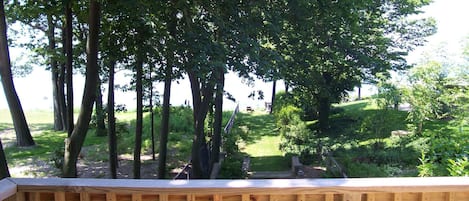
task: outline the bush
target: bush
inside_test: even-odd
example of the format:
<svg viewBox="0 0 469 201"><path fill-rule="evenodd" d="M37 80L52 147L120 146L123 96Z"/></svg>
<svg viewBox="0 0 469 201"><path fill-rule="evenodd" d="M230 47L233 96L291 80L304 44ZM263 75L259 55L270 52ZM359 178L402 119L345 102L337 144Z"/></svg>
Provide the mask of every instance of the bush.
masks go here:
<svg viewBox="0 0 469 201"><path fill-rule="evenodd" d="M242 170L242 162L244 157L239 148L238 143L241 139L241 137L244 133L242 129L236 126L234 126L229 134L222 135L223 145L224 150L226 153L226 157L222 163L222 166L218 178L229 179L235 179L244 178L245 176ZM237 118L234 124L242 125L242 118Z"/></svg>
<svg viewBox="0 0 469 201"><path fill-rule="evenodd" d="M275 112L275 117L277 126L282 129L283 128L287 127L288 125L292 125L302 122L300 118L301 114L301 110L298 108L294 106L290 105L288 105L279 110L276 114Z"/></svg>

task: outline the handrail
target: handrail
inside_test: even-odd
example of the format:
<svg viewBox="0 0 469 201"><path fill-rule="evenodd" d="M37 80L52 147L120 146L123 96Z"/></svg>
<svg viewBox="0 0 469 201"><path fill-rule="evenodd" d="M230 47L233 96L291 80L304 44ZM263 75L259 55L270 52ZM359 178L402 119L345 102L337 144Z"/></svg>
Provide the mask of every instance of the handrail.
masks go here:
<svg viewBox="0 0 469 201"><path fill-rule="evenodd" d="M334 200L338 196L344 200L361 201L363 197L367 200L428 200L423 198L433 197L431 200L454 200L467 199L469 195L469 177L428 177L426 178L379 178L329 179L284 179L262 180L146 180L110 179L71 179L55 178L41 179L11 178L0 181L0 200L5 200L16 191L16 200L53 200L57 201L66 200L72 195L71 200L90 200L90 196L94 199L101 200L101 196L109 197L111 201L127 200L126 195L132 196L132 200L141 200L142 196L158 196L160 201L182 200L186 201L225 200L238 200L233 197L239 196L239 201L250 201L249 197L253 199L285 201ZM443 197L442 199L433 199L434 196ZM76 194L79 198L75 196L70 194ZM66 195L67 199L62 199Z"/></svg>
<svg viewBox="0 0 469 201"><path fill-rule="evenodd" d="M335 191L390 192L413 192L420 187L419 192L424 192L469 191L469 177L435 177L405 178L373 178L333 179L285 179L251 180L140 180L118 179L76 179L54 178L41 179L21 178L17 178L7 179L6 183L11 187L6 189L12 191L10 181L17 185L18 191L54 191L63 190L69 192L79 192L85 190L89 190L93 192L108 192L108 188L116 188L131 192L140 192L148 190L159 192L176 193L181 190L185 190L184 194L190 193L201 194L238 192L252 193L276 193L274 194L289 192L299 193L303 191L308 192L316 191L320 192L326 189L335 189ZM282 188L282 192L277 190Z"/></svg>
<svg viewBox="0 0 469 201"><path fill-rule="evenodd" d="M17 192L17 185L8 178L5 179L1 180L0 181L0 200L3 200L13 195Z"/></svg>

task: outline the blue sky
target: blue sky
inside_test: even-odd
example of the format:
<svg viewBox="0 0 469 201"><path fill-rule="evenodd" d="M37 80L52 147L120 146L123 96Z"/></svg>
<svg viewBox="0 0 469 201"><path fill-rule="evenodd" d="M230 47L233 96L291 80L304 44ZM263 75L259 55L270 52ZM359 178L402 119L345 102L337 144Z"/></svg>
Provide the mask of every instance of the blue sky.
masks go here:
<svg viewBox="0 0 469 201"><path fill-rule="evenodd" d="M431 16L435 18L438 24L438 33L429 38L429 43L422 47L418 48L408 56L409 62L418 62L422 52L429 51L443 43L447 44L446 48L451 53L457 52L462 46L462 41L465 37L469 37L469 26L466 25L469 18L469 0L437 0L429 6L423 9L425 12L424 16ZM39 109L52 110L52 102L51 77L49 72L37 67L31 74L23 78L15 78L14 80L17 92L19 95L22 105L25 110ZM242 109L247 106L258 107L263 107L265 101L270 102L272 86L272 82L266 83L258 80L254 83L254 87L249 87L233 74L226 75L226 85L225 90L233 94L239 103ZM183 104L185 100L191 100L190 83L186 80L179 80L179 83L173 82L171 102L174 106ZM119 92L116 101L119 104L126 104L130 108L135 106L135 93L125 93ZM74 94L76 107L80 105L84 82L83 78L77 76L74 80L74 86L75 90ZM263 90L266 99L259 101L246 98L252 90ZM0 109L8 108L3 92L0 92ZM235 103L225 99L225 109L229 110L235 107ZM20 49L10 49L12 57L18 56L23 53ZM120 73L117 79L123 83L130 81ZM284 90L283 83L278 83L277 90ZM163 84L158 84L155 89L162 92ZM363 89L362 93L369 93L368 89ZM10 115L8 114L0 114L1 115Z"/></svg>

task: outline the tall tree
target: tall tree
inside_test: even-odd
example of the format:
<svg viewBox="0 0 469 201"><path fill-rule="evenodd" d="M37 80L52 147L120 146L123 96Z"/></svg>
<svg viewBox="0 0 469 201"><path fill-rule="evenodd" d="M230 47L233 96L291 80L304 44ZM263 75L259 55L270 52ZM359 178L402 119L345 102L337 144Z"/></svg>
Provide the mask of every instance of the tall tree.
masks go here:
<svg viewBox="0 0 469 201"><path fill-rule="evenodd" d="M408 68L403 57L408 51L424 42L424 37L434 32L433 22L429 20L407 20L406 16L419 12L418 8L430 2L424 0L415 2L399 1L360 1L297 1L287 2L284 7L288 11L284 18L280 43L276 44L289 68L281 68L280 71L283 78L293 85L294 90L300 91L304 95L311 95L308 99L312 100L319 115L319 130L324 131L330 127L328 122L331 103L339 101L346 91L360 84L361 80L374 78L377 73L392 70L400 70Z"/></svg>
<svg viewBox="0 0 469 201"><path fill-rule="evenodd" d="M115 110L114 112L115 103L114 98L115 100L114 91L114 74L115 64L116 63L112 62L109 65L109 71L108 102L107 104L108 120L109 152L109 162L110 166L111 176L113 179L117 178L117 142L116 127Z"/></svg>
<svg viewBox="0 0 469 201"><path fill-rule="evenodd" d="M244 77L249 77L249 73L258 65L254 62L258 57L258 53L259 47L257 43L255 27L259 26L260 20L256 17L252 17L256 14L257 3L236 1L216 2L182 2L181 8L182 14L181 26L182 37L180 41L184 51L182 51L183 57L181 66L187 74L191 85L193 109L194 127L194 134L191 157L192 162L191 177L196 178L208 178L210 167L209 157L210 151L207 144L205 130L204 130L206 118L215 94L218 74L214 73L218 67L223 69L223 73L230 69L237 72Z"/></svg>
<svg viewBox="0 0 469 201"><path fill-rule="evenodd" d="M215 163L219 163L222 134L222 124L223 106L223 102L224 84L225 80L224 73L225 75L224 69L221 65L214 73L216 73L216 91L214 105L215 109L214 113L213 132L212 138L211 155L210 160L211 158L211 165L210 163L211 171L212 172Z"/></svg>
<svg viewBox="0 0 469 201"><path fill-rule="evenodd" d="M66 139L65 144L64 164L63 171L63 177L77 177L76 162L88 130L96 94L99 72L99 67L97 63L98 59L99 33L100 19L100 5L97 0L91 0L89 8L89 27L88 42L87 55L86 76L83 96L80 113L78 117L77 123L71 135Z"/></svg>
<svg viewBox="0 0 469 201"><path fill-rule="evenodd" d="M72 6L72 2L73 1L69 0L64 2L65 21L64 23L65 41L64 39L65 44L64 45L66 60L65 65L66 71L65 83L66 81L66 97L67 131L69 137L71 136L74 129L74 114L73 109L74 111L73 98L73 27L72 23L73 21Z"/></svg>
<svg viewBox="0 0 469 201"><path fill-rule="evenodd" d="M5 18L4 2L2 0L0 7L0 72L2 84L9 107L13 122L16 134L17 142L17 146L31 146L36 145L31 135L21 104L15 89L13 80L12 76L11 67L8 44L7 31L7 26Z"/></svg>
<svg viewBox="0 0 469 201"><path fill-rule="evenodd" d="M143 60L140 55L137 55L136 66L135 65L136 71L136 91L137 97L136 110L135 141L134 150L134 154L133 171L134 179L140 179L141 175L141 169L140 171L141 163L141 158L140 160L141 154L142 141L143 125L143 90L142 83L143 75L142 77L143 71Z"/></svg>
<svg viewBox="0 0 469 201"><path fill-rule="evenodd" d="M59 80L60 72L59 67L57 59L55 55L51 55L49 60L52 76L53 101L54 117L54 130L63 130L66 128L64 120L65 118L62 117L63 111L61 111L62 107L61 106L61 100L59 96L60 87L64 86L63 83L59 83L60 79ZM51 13L48 13L47 16L48 28L47 35L49 43L48 52L52 53L56 51L56 41L55 37L56 21Z"/></svg>

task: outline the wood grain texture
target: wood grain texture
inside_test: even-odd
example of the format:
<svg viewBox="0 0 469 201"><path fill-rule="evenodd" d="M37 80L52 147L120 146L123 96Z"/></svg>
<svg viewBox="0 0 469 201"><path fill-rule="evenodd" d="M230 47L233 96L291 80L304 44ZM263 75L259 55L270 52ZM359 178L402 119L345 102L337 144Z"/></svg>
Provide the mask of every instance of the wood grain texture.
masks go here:
<svg viewBox="0 0 469 201"><path fill-rule="evenodd" d="M132 201L142 201L142 194L137 193L133 193L135 194L132 194Z"/></svg>
<svg viewBox="0 0 469 201"><path fill-rule="evenodd" d="M367 199L365 200L370 201L376 201L375 197L375 193L368 193L366 196Z"/></svg>
<svg viewBox="0 0 469 201"><path fill-rule="evenodd" d="M344 194L344 196L343 201L361 201L361 194L359 193L348 193Z"/></svg>
<svg viewBox="0 0 469 201"><path fill-rule="evenodd" d="M325 196L325 201L334 201L334 195L329 193L328 192Z"/></svg>
<svg viewBox="0 0 469 201"><path fill-rule="evenodd" d="M323 201L346 200L355 201L362 200L373 201L378 200L401 201L426 201L441 200L447 201L462 200L469 201L469 179L465 177L439 177L437 178L378 178L356 179L314 179L250 180L153 180L67 179L60 178L46 179L39 179L11 178L0 181L0 193L3 197L0 201L13 197L18 201L45 201L49 200L62 201L168 201Z"/></svg>
<svg viewBox="0 0 469 201"><path fill-rule="evenodd" d="M79 195L80 197L80 201L90 201L90 197L89 193L85 192L81 192Z"/></svg>
<svg viewBox="0 0 469 201"><path fill-rule="evenodd" d="M106 193L106 201L117 201L117 197L115 193Z"/></svg>
<svg viewBox="0 0 469 201"><path fill-rule="evenodd" d="M359 192L363 193L372 192L391 192L395 193L410 192L465 192L469 187L469 179L462 177L439 177L437 178L367 178L345 179L317 179L251 180L157 180L89 179L70 179L58 178L38 179L16 178L11 180L18 185L17 187L18 191L40 191L55 192L57 191L74 192L105 193L112 189L117 192L124 193L139 193L146 194L153 193L155 194L164 193L185 195L190 194L248 194L296 194L317 193L321 194L326 191L342 193L349 192Z"/></svg>
<svg viewBox="0 0 469 201"><path fill-rule="evenodd" d="M400 193L395 193L394 195L394 199L392 200L397 201L402 201L402 194Z"/></svg>
<svg viewBox="0 0 469 201"><path fill-rule="evenodd" d="M16 193L16 201L26 201L26 195L24 194L27 194L23 192L21 193Z"/></svg>
<svg viewBox="0 0 469 201"><path fill-rule="evenodd" d="M455 197L455 193L453 192L447 192L446 195L446 201L456 201Z"/></svg>
<svg viewBox="0 0 469 201"><path fill-rule="evenodd" d="M168 194L162 193L160 194L159 195L159 201L168 201Z"/></svg>
<svg viewBox="0 0 469 201"><path fill-rule="evenodd" d="M66 201L65 196L65 192L55 192L54 195L54 200L57 201Z"/></svg>

